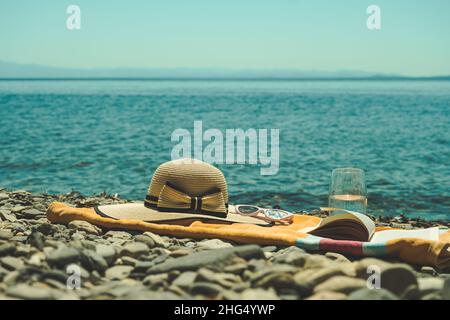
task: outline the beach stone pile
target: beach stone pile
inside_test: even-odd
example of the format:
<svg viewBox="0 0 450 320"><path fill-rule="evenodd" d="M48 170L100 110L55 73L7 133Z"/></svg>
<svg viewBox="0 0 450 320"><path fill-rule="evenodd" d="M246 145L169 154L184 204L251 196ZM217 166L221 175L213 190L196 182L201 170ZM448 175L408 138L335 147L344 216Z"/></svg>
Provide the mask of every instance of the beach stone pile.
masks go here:
<svg viewBox="0 0 450 320"><path fill-rule="evenodd" d="M331 252L309 253L299 248L250 245L241 245L217 239L198 240L167 237L147 232L129 232L117 230L104 230L85 221L74 221L66 225L51 224L46 218L45 212L50 202L59 201L78 207L85 207L128 202L118 197L104 194L86 197L74 192L64 195L33 194L22 190L10 192L0 188L0 299L230 299L234 300L261 299L351 299L355 300L374 299L394 300L399 299L450 299L450 270L436 270L430 267L413 266L395 261L388 261L371 258L358 259ZM399 218L377 218L378 224L407 228L422 226L447 225L443 222L430 222ZM368 289L368 267L376 265L381 272L381 289ZM324 214L317 211L308 214Z"/></svg>

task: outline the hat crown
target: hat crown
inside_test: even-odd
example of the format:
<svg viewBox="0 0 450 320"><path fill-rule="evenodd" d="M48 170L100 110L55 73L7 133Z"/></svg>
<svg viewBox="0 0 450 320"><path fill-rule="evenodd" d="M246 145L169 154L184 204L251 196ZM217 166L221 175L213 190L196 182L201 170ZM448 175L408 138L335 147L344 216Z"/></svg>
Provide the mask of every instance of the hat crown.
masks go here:
<svg viewBox="0 0 450 320"><path fill-rule="evenodd" d="M225 202L228 203L228 197L227 186L225 178L221 171L217 168L209 164L199 160L185 158L166 162L160 165L156 170L152 178L148 191L148 196L157 197L159 196L164 186L168 184L174 186L188 195L192 197L200 197L210 192L210 191L219 189Z"/></svg>

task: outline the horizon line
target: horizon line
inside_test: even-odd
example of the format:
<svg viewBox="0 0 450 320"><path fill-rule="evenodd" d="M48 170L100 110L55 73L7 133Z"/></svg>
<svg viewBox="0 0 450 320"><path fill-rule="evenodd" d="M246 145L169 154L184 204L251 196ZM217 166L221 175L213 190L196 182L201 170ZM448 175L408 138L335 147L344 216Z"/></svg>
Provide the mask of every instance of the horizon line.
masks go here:
<svg viewBox="0 0 450 320"><path fill-rule="evenodd" d="M405 81L434 81L438 80L443 81L450 81L450 75L446 75L444 76L380 76L354 77L350 76L346 77L267 77L203 77L196 77L143 77L0 77L0 81L126 81L124 80L131 81L396 81L400 80Z"/></svg>

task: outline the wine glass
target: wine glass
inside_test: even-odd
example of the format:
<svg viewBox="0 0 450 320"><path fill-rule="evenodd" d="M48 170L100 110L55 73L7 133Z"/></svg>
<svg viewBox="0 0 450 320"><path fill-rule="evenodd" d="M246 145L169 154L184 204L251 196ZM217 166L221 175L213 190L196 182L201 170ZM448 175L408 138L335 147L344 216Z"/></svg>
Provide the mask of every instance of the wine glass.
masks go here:
<svg viewBox="0 0 450 320"><path fill-rule="evenodd" d="M359 212L360 213L366 213L367 209L367 192L365 180L365 175L363 170L358 168L337 168L332 171L329 198L329 208L341 209ZM332 212L337 213L338 209Z"/></svg>

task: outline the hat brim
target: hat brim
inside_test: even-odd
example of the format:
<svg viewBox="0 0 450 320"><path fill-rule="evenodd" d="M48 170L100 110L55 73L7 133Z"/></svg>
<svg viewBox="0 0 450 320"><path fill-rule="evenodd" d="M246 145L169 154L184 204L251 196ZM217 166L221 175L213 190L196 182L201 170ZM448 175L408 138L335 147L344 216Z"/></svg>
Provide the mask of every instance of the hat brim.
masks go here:
<svg viewBox="0 0 450 320"><path fill-rule="evenodd" d="M155 223L170 223L175 221L190 220L197 220L211 222L215 221L220 222L253 224L263 226L271 226L273 223L247 216L243 216L235 213L234 206L229 205L227 216L225 218L213 216L205 214L184 213L178 212L161 212L151 208L145 207L143 203L125 203L127 204L106 205L98 206L94 208L97 214L114 219L140 220L141 221Z"/></svg>

